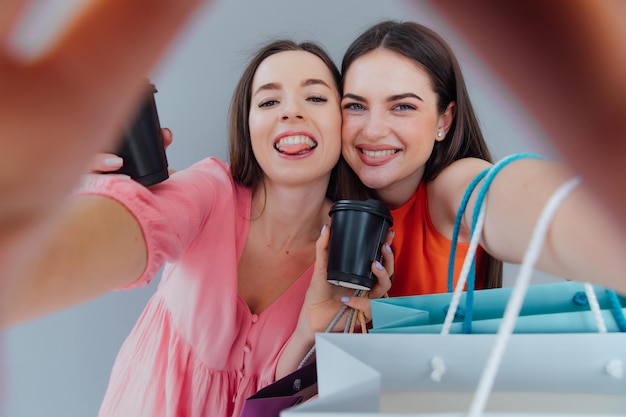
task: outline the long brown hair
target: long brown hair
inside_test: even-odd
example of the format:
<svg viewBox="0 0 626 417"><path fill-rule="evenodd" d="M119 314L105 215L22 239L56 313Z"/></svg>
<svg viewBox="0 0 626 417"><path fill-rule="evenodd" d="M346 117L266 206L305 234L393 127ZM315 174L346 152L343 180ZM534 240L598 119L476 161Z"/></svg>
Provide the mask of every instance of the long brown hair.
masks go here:
<svg viewBox="0 0 626 417"><path fill-rule="evenodd" d="M456 103L456 114L446 135L445 140L436 142L432 153L425 165L423 180L427 182L434 180L442 170L457 160L468 157L478 158L492 162L492 158L483 136L469 96L460 66L453 52L445 40L432 30L415 22L403 22L387 20L372 26L355 39L344 54L341 71L345 74L352 63L361 56L377 48L384 48L402 55L414 61L429 74L432 87L438 98L437 107L441 115L452 101ZM486 288L502 287L502 262L485 253L478 276L484 276Z"/></svg>

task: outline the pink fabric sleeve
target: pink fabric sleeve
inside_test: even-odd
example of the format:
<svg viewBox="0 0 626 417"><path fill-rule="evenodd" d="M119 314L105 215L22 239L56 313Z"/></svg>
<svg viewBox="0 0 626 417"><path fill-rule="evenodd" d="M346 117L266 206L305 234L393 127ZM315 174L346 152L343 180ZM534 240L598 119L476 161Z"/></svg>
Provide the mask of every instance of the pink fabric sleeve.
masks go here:
<svg viewBox="0 0 626 417"><path fill-rule="evenodd" d="M148 188L143 186L127 177L116 175L87 175L75 195L100 195L114 199L128 209L138 222L145 239L148 257L146 268L140 277L132 283L118 289L127 289L147 285L156 275L165 262L175 261L194 238L209 215L216 196L215 187L215 180L231 181L223 166L218 169L207 170L206 163L201 162L186 170L177 172L164 182Z"/></svg>

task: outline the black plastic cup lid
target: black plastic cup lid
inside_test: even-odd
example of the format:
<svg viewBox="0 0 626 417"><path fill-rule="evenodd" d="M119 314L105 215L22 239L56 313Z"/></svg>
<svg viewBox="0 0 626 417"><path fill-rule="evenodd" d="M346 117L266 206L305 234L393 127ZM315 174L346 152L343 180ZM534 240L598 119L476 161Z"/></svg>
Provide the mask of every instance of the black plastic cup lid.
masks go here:
<svg viewBox="0 0 626 417"><path fill-rule="evenodd" d="M329 215L332 216L334 212L342 210L354 210L368 212L370 213L386 219L390 225L393 225L393 218L387 206L381 201L373 199L366 200L339 200L334 203L329 212Z"/></svg>

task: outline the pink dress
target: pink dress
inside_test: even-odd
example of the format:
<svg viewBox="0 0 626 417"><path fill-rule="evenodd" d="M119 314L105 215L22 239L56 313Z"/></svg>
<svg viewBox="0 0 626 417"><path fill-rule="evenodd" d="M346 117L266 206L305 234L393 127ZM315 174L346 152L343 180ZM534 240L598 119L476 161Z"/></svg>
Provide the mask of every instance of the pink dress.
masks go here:
<svg viewBox="0 0 626 417"><path fill-rule="evenodd" d="M158 288L122 347L115 362L106 394L99 413L100 417L152 416L183 417L214 417L239 416L244 399L273 381L278 357L295 328L300 309L312 275L312 266L278 299L260 314L252 314L243 300L237 294L237 265L248 234L251 191L234 183L230 175L228 164L209 157L149 190L129 179L103 175L89 177L80 192L110 196L125 205L139 221L148 245L148 265L142 276L127 288L147 284L166 262Z"/></svg>

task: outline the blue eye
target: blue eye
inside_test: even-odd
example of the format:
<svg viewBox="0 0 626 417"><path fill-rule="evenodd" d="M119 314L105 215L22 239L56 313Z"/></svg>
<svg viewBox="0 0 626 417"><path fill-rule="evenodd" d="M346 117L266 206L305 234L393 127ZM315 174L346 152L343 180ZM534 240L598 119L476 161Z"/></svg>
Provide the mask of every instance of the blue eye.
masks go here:
<svg viewBox="0 0 626 417"><path fill-rule="evenodd" d="M415 110L416 108L415 106L408 104L399 104L395 106L394 105L394 109L399 110Z"/></svg>
<svg viewBox="0 0 626 417"><path fill-rule="evenodd" d="M365 107L358 103L349 103L345 105L344 106L343 108L347 110L363 110L364 108Z"/></svg>

